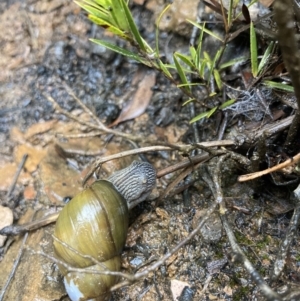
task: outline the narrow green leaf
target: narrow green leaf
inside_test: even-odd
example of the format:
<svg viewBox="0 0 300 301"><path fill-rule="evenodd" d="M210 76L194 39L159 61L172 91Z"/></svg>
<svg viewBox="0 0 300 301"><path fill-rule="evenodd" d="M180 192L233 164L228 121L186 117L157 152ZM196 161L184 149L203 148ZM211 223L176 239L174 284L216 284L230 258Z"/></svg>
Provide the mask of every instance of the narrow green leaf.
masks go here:
<svg viewBox="0 0 300 301"><path fill-rule="evenodd" d="M101 10L106 11L107 14L108 12L108 10L106 6L101 3L100 3L96 0L75 0L74 2L81 7L85 5L91 6Z"/></svg>
<svg viewBox="0 0 300 301"><path fill-rule="evenodd" d="M205 86L207 84L203 83L189 83L188 86L197 86L201 85ZM177 87L184 87L188 84L178 84Z"/></svg>
<svg viewBox="0 0 300 301"><path fill-rule="evenodd" d="M168 69L167 68L165 64L162 64L164 63L160 60L158 60L158 62L159 66L164 73L167 77L172 78L172 76Z"/></svg>
<svg viewBox="0 0 300 301"><path fill-rule="evenodd" d="M222 51L222 49L220 48L215 55L215 56L212 63L214 68L215 68L216 64L217 60L218 61Z"/></svg>
<svg viewBox="0 0 300 301"><path fill-rule="evenodd" d="M171 6L171 4L168 4L163 10L160 14L155 23L156 27L155 33L156 37L155 35L156 49L157 57L160 57L159 54L160 53L159 48L159 25L162 17Z"/></svg>
<svg viewBox="0 0 300 301"><path fill-rule="evenodd" d="M220 65L219 70L221 70L229 67L234 65L235 64L239 63L244 62L248 59L249 59L248 57L244 56L238 58L228 61L227 61L224 63Z"/></svg>
<svg viewBox="0 0 300 301"><path fill-rule="evenodd" d="M269 60L271 52L272 52L275 44L274 41L271 41L266 50L259 64L258 69L258 74L260 74L260 73L264 67L265 67Z"/></svg>
<svg viewBox="0 0 300 301"><path fill-rule="evenodd" d="M187 84L187 85L186 89L190 92L191 90L189 86L188 87L188 82L185 74L182 67L178 61L177 57L176 59L177 53L175 53L173 54L174 64L175 62L176 69L183 84Z"/></svg>
<svg viewBox="0 0 300 301"><path fill-rule="evenodd" d="M123 30L127 32L131 32L130 29L130 24L129 24L127 15L125 10L124 7L125 7L129 8L124 0L110 0L111 4L110 11L113 18L115 22L121 30Z"/></svg>
<svg viewBox="0 0 300 301"><path fill-rule="evenodd" d="M115 34L123 39L130 41L132 41L132 38L127 34L125 32L114 26L102 19L98 18L97 17L93 15L89 15L89 19L96 24Z"/></svg>
<svg viewBox="0 0 300 301"><path fill-rule="evenodd" d="M220 74L218 70L214 69L213 71L214 73L214 77L219 90L222 90L222 84L223 86L221 79Z"/></svg>
<svg viewBox="0 0 300 301"><path fill-rule="evenodd" d="M189 123L193 123L202 119L206 117L210 117L218 108L219 107L215 107L210 110L206 112L204 112L198 115L191 119Z"/></svg>
<svg viewBox="0 0 300 301"><path fill-rule="evenodd" d="M190 67L193 68L195 68L195 66L193 62L192 62L190 57L186 55L184 55L180 53L176 53L177 57L179 58L186 64Z"/></svg>
<svg viewBox="0 0 300 301"><path fill-rule="evenodd" d="M228 107L234 103L235 103L236 99L231 99L225 102L221 105L219 107L220 110L224 109Z"/></svg>
<svg viewBox="0 0 300 301"><path fill-rule="evenodd" d="M199 39L196 53L197 53L195 64L196 65L196 69L199 70L201 67L201 58L200 58L201 56L202 46L204 30L202 29L201 28ZM205 28L205 24L207 23L203 23L203 28Z"/></svg>
<svg viewBox="0 0 300 301"><path fill-rule="evenodd" d="M154 51L148 46L151 49L146 49L145 43L143 39L140 34L136 25L129 9L128 6L124 0L118 0L121 2L129 27L130 31L132 34L135 40L139 46L142 51L147 52L149 51L152 52ZM117 0L116 0L115 0L112 2L117 1ZM123 17L124 19L124 16Z"/></svg>
<svg viewBox="0 0 300 301"><path fill-rule="evenodd" d="M86 2L89 1L94 2L101 6L102 6L107 10L109 10L110 6L111 8L112 0L82 0Z"/></svg>
<svg viewBox="0 0 300 301"><path fill-rule="evenodd" d="M130 29L127 18L123 16L127 14L124 11L123 6L124 0L115 0L111 1L105 0L79 0L75 2L89 13L89 19L95 23L103 27L107 30L133 43L133 38L134 36ZM125 3L124 5L128 8Z"/></svg>
<svg viewBox="0 0 300 301"><path fill-rule="evenodd" d="M207 80L209 82L213 73L213 72L215 68L215 64L219 57L221 53L221 49L219 49L216 54L212 62L210 59L209 56L206 52L204 53L206 57L207 60L209 60L211 61L207 64L209 71L209 72Z"/></svg>
<svg viewBox="0 0 300 301"><path fill-rule="evenodd" d="M184 106L190 103L195 100L195 98L191 98L189 99L182 104L182 106Z"/></svg>
<svg viewBox="0 0 300 301"><path fill-rule="evenodd" d="M196 63L196 59L197 53L195 47L191 45L189 48L191 56L193 62Z"/></svg>
<svg viewBox="0 0 300 301"><path fill-rule="evenodd" d="M228 16L227 20L228 24L229 29L230 28L232 24L232 20L233 6L233 0L231 0L229 1Z"/></svg>
<svg viewBox="0 0 300 301"><path fill-rule="evenodd" d="M199 73L200 78L204 79L205 77L205 69L206 65L210 62L205 59L200 61L202 62L201 63Z"/></svg>
<svg viewBox="0 0 300 301"><path fill-rule="evenodd" d="M282 90L288 92L294 92L294 90L293 86L288 85L281 83L270 81L265 80L264 82L263 80L263 84L271 88Z"/></svg>
<svg viewBox="0 0 300 301"><path fill-rule="evenodd" d="M202 25L190 20L186 20L190 23L199 28L205 32L218 40L220 40L222 43L223 41L224 40L213 32L209 30Z"/></svg>
<svg viewBox="0 0 300 301"><path fill-rule="evenodd" d="M205 51L203 54L204 57L211 65L212 61L209 54Z"/></svg>
<svg viewBox="0 0 300 301"><path fill-rule="evenodd" d="M209 111L206 117L209 118L213 115L218 108L217 106L215 107Z"/></svg>
<svg viewBox="0 0 300 301"><path fill-rule="evenodd" d="M147 60L146 60L142 57L138 55L137 54L122 48L118 46L102 40L92 39L90 39L91 41L95 43L103 46L111 50L124 56L126 56L137 61L150 67L152 67L151 66Z"/></svg>
<svg viewBox="0 0 300 301"><path fill-rule="evenodd" d="M92 1L75 1L75 3L85 10L91 15L103 20L110 25L116 25L114 24L113 24L113 20L110 14L104 8L94 5L96 4Z"/></svg>
<svg viewBox="0 0 300 301"><path fill-rule="evenodd" d="M197 75L197 73L189 69L183 68L181 65L183 72L185 72L187 74L192 74ZM177 72L177 69L175 65L169 64L164 64L165 67L169 69L175 69Z"/></svg>
<svg viewBox="0 0 300 301"><path fill-rule="evenodd" d="M204 118L208 115L209 112L205 112L201 113L190 120L189 124L190 122L190 124L200 120Z"/></svg>
<svg viewBox="0 0 300 301"><path fill-rule="evenodd" d="M251 61L252 73L254 77L256 77L258 73L258 67L257 48L257 44L256 35L254 27L253 22L251 22L250 27L250 45Z"/></svg>

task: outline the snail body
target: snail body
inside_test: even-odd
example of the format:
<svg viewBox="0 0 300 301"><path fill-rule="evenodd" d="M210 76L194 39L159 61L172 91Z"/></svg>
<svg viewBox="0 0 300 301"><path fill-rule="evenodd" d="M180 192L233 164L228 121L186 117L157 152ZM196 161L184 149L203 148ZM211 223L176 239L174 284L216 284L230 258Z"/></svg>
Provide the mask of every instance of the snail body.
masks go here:
<svg viewBox="0 0 300 301"><path fill-rule="evenodd" d="M128 227L128 210L147 197L150 193L155 184L156 174L154 168L148 163L135 161L128 167L115 173L106 180L99 180L73 198L62 210L56 223L54 235L57 239L54 242L54 252L56 257L71 267L78 268L86 268L101 271L119 271L121 266L121 259L120 254L125 244ZM91 300L110 300L110 288L119 281L117 276L89 273L69 272L65 266L59 264L59 268L64 278L64 282L67 293L72 301Z"/></svg>

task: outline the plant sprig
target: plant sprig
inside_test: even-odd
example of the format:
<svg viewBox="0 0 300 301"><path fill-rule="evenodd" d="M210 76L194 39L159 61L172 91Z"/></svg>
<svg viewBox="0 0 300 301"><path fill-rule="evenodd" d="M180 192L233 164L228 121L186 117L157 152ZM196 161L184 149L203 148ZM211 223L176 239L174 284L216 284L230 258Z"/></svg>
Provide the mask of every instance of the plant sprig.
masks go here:
<svg viewBox="0 0 300 301"><path fill-rule="evenodd" d="M170 7L169 3L158 17L156 24L156 39L155 48L152 48L141 35L130 11L126 0L75 0L76 3L88 12L88 16L90 20L122 39L130 43L133 48L126 45L121 47L117 45L104 40L92 39L90 40L120 54L128 57L151 68L156 69L164 75L188 96L188 100L184 105L197 99L193 92L192 88L195 84L191 80L191 75L193 75L193 79L198 78L197 82L206 86L209 95L216 94L215 88L210 89L210 84L213 82L217 88L217 92L222 90L223 84L221 77L220 71L225 68L245 59L244 57L223 63L220 62L228 40L230 28L240 15L235 16L235 10L237 6L237 0L230 0L228 11L221 4L223 20L226 28L225 36L221 36L212 31L207 28L205 23L199 24L190 20L186 21L200 29L197 45L190 45L189 50L189 54L183 54L177 51L173 55L173 62L167 64L160 56L158 39L159 33L158 26L162 17ZM270 43L261 60L258 63L257 45L255 29L253 23L251 23L250 30L250 46L252 73L254 77L259 76L263 73L265 66L267 66L274 47L274 43ZM208 110L194 117L190 122L194 122L204 118L208 118L213 115L216 111L227 107L235 101L233 98L218 106L210 107L204 102L199 102ZM202 42L205 35L209 35L214 39L222 44L213 57L212 57L202 49ZM258 0L252 0L250 4L251 5Z"/></svg>

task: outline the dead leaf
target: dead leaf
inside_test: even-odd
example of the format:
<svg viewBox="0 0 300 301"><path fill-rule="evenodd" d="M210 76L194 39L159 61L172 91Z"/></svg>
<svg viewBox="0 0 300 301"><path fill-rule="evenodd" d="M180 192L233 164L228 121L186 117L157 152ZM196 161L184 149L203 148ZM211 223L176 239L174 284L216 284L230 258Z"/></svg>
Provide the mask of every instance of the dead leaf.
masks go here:
<svg viewBox="0 0 300 301"><path fill-rule="evenodd" d="M273 72L273 75L279 75L284 72L285 66L283 62L277 65L276 66Z"/></svg>
<svg viewBox="0 0 300 301"><path fill-rule="evenodd" d="M112 127L124 121L136 118L137 117L144 113L148 105L153 94L152 87L154 86L156 78L156 74L152 71L147 72L143 71L143 76L138 85L138 87L131 101L125 106L123 108L119 116L109 127ZM136 80L136 78L133 78L133 84Z"/></svg>
<svg viewBox="0 0 300 301"><path fill-rule="evenodd" d="M251 21L251 19L248 7L243 3L242 8L242 13L244 17L247 24L249 24Z"/></svg>

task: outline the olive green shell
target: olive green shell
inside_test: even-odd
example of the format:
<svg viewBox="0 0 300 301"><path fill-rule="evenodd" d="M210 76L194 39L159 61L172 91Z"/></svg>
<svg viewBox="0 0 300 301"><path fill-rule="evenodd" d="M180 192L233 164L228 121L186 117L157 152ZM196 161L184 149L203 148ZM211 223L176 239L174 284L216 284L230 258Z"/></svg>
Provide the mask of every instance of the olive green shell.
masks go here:
<svg viewBox="0 0 300 301"><path fill-rule="evenodd" d="M128 210L127 203L110 182L103 180L95 182L89 187L74 197L63 209L60 214L56 223L54 235L57 239L67 244L70 248L61 244L58 240L54 240L54 251L57 258L63 261L72 267L79 268L101 268L88 258L84 258L79 254L88 255L105 265L108 264L108 268L115 271L120 269L120 260L119 256L125 244L128 227ZM65 277L65 281L70 281L72 278L76 285L86 282L80 289L81 292L86 291L90 291L92 286L92 295L84 296L87 298L95 298L99 292L105 294L110 287L118 281L117 277L101 275L100 279L91 280L92 274L83 274L69 273L65 267L59 265L60 270ZM98 285L100 281L102 287L98 288L92 283L96 282ZM81 278L85 275L88 282ZM75 249L78 253L77 255L72 249Z"/></svg>
<svg viewBox="0 0 300 301"><path fill-rule="evenodd" d="M92 273L82 273L70 272L65 275L64 280L65 287L68 294L71 300L91 300L108 301L110 298L110 288L114 285L119 281L119 277L98 274ZM91 269L100 271L107 270L115 271L119 271L121 266L121 256L117 256L104 262L99 265L93 265L87 269ZM77 297L82 295L82 298Z"/></svg>

